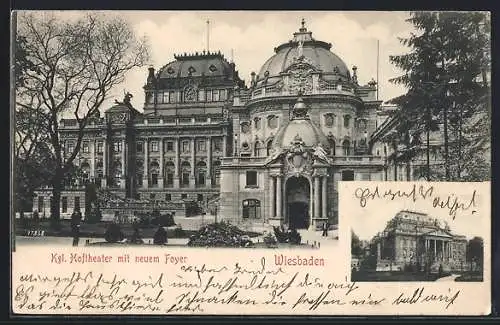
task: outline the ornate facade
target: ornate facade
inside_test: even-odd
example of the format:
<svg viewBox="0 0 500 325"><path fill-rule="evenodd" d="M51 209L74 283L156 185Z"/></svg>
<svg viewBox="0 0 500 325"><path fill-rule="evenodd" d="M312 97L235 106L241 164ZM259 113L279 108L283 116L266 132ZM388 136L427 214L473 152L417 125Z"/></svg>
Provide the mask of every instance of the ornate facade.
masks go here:
<svg viewBox="0 0 500 325"><path fill-rule="evenodd" d="M177 55L174 60L157 71L151 66L144 88L144 107L141 113L130 105L130 95L106 111L103 116L96 115L85 129L81 147L75 163L82 171L83 182L69 184L63 196L71 200L79 194L84 201L81 183L93 182L117 196L134 200L177 202L198 202L202 209L213 203L222 218L240 222L271 224L285 224L298 228L314 227L328 220L332 224L337 224L337 182L353 180L383 180L385 162L381 153L373 150L372 136L379 127L383 113L381 102L376 99L376 84L373 80L363 86L358 83L357 68L348 69L345 63L331 51L331 44L314 39L303 23L291 40L275 48L275 54L264 63L258 74L253 73L249 87L240 79L233 62L229 62L219 53L201 53ZM76 121L64 118L61 122L61 137L67 152L71 152L76 143L78 129ZM40 203L36 196L33 210L48 209L49 204ZM62 208L64 214L73 212L67 206ZM38 192L45 200L47 195Z"/></svg>
<svg viewBox="0 0 500 325"><path fill-rule="evenodd" d="M395 217L388 222L383 232L377 234L372 240L370 245L372 254L376 257L378 268L385 269L384 265L391 265L392 270L399 268L403 269L407 266L412 265L418 265L423 269L427 268L434 271L438 270L439 266L443 266L443 270L460 270L466 262L466 254L467 240L465 236L453 234L448 224L439 221L425 214L409 211L400 211Z"/></svg>

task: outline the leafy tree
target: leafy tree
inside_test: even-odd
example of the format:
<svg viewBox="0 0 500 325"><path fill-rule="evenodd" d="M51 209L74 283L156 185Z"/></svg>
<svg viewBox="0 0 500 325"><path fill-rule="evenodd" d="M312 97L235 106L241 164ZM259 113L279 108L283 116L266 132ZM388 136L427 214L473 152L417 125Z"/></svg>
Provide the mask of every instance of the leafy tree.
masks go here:
<svg viewBox="0 0 500 325"><path fill-rule="evenodd" d="M472 267L472 263L475 262L479 265L481 266L483 265L484 253L484 246L483 239L480 237L475 237L468 241L466 252L467 254L466 258L471 264L471 269Z"/></svg>
<svg viewBox="0 0 500 325"><path fill-rule="evenodd" d="M470 154L476 156L471 148L467 148L467 143L475 145L470 137L475 133L470 134L469 139L465 138L464 126L471 117L489 105L489 86L487 80L490 59L489 54L490 45L489 40L490 29L489 14L482 12L412 12L408 21L417 28L417 33L413 33L407 38L399 39L404 44L412 49L409 53L390 57L391 62L405 72L401 76L391 79L391 82L404 85L408 89L406 94L393 100L401 107L397 116L399 123L396 134L401 136L398 143L408 159L421 155L423 147L429 161L430 149L427 145L430 134L435 131L442 133L443 145L441 152L444 160L443 167L432 170L429 179L457 180L461 179L463 158Z"/></svg>
<svg viewBox="0 0 500 325"><path fill-rule="evenodd" d="M351 252L352 256L359 256L363 253L362 252L361 242L358 236L351 230Z"/></svg>
<svg viewBox="0 0 500 325"><path fill-rule="evenodd" d="M51 180L52 192L51 217L56 225L60 217L59 206L64 179L72 167L75 158L80 149L84 130L90 119L99 109L108 96L111 89L123 81L126 73L134 68L143 66L148 58L148 49L145 39L138 39L127 22L119 17L107 17L103 15L90 14L74 21L62 21L52 14L40 13L23 13L18 20L18 36L25 41L22 45L28 60L33 63L36 69L24 71L23 83L17 87L16 103L18 107L33 109L42 113L33 117L32 125L41 126L42 135L47 138L53 162L51 166L54 172ZM59 136L59 124L62 116L73 115L78 126L76 145L72 151L63 153L63 143Z"/></svg>

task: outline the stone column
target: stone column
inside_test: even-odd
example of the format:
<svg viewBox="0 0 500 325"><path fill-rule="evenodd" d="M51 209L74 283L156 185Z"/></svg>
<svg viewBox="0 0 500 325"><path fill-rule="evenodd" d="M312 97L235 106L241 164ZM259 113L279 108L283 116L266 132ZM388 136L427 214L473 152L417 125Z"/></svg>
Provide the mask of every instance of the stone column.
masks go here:
<svg viewBox="0 0 500 325"><path fill-rule="evenodd" d="M223 138L223 157L226 157L227 155L227 135L224 135Z"/></svg>
<svg viewBox="0 0 500 325"><path fill-rule="evenodd" d="M314 180L314 218L320 218L321 214L320 209L320 186L319 177L315 177Z"/></svg>
<svg viewBox="0 0 500 325"><path fill-rule="evenodd" d="M164 140L165 139L161 138L159 140L159 155L160 153L159 162L159 170L158 187L162 189L163 187L164 189L164 155L163 144Z"/></svg>
<svg viewBox="0 0 500 325"><path fill-rule="evenodd" d="M312 222L314 213L314 197L313 186L313 182L311 178L311 182L309 188L310 188L309 199L309 215L310 223L312 226Z"/></svg>
<svg viewBox="0 0 500 325"><path fill-rule="evenodd" d="M195 188L196 186L196 179L195 170L196 166L195 151L196 147L195 145L196 139L194 136L191 140L191 165L190 184L190 188Z"/></svg>
<svg viewBox="0 0 500 325"><path fill-rule="evenodd" d="M326 218L328 217L327 212L327 177L325 174L322 179L322 218Z"/></svg>
<svg viewBox="0 0 500 325"><path fill-rule="evenodd" d="M108 167L108 147L106 139L103 139L103 177L101 181L101 187L103 187L103 188L107 187Z"/></svg>
<svg viewBox="0 0 500 325"><path fill-rule="evenodd" d="M270 209L269 214L269 218L274 218L275 216L275 208L276 200L275 196L276 192L275 185L275 180L273 176L270 176L269 179L269 197L270 203L269 205Z"/></svg>
<svg viewBox="0 0 500 325"><path fill-rule="evenodd" d="M91 140L93 141L89 141L90 151L90 174L89 176L91 181L93 181L95 177L95 140Z"/></svg>
<svg viewBox="0 0 500 325"><path fill-rule="evenodd" d="M179 171L180 167L179 168L180 160L180 142L179 138L176 138L174 142L175 155L175 159L174 164L175 164L174 177L173 184L174 188L179 188L180 186L180 175Z"/></svg>
<svg viewBox="0 0 500 325"><path fill-rule="evenodd" d="M280 175L279 174L276 178L276 217L278 218L282 218L282 176Z"/></svg>
<svg viewBox="0 0 500 325"><path fill-rule="evenodd" d="M126 174L127 167L125 147L126 145L125 139L122 139L121 142L121 153L122 169L120 187L121 189L125 189L126 181Z"/></svg>
<svg viewBox="0 0 500 325"><path fill-rule="evenodd" d="M209 188L211 188L212 184L212 138L209 136L206 141L207 141L206 150L207 148L207 165L206 182L206 186Z"/></svg>
<svg viewBox="0 0 500 325"><path fill-rule="evenodd" d="M143 188L148 188L149 186L149 178L148 173L149 173L148 169L149 165L149 139L146 138L144 142L144 155L143 172L144 170L143 179Z"/></svg>
<svg viewBox="0 0 500 325"><path fill-rule="evenodd" d="M436 259L437 251L437 240L435 239L433 240L434 244L434 260Z"/></svg>

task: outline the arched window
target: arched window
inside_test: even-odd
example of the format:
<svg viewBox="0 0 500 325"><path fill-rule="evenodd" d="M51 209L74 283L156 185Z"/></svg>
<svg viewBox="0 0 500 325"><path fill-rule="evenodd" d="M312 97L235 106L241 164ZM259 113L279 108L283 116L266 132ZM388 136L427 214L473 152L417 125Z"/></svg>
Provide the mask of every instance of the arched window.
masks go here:
<svg viewBox="0 0 500 325"><path fill-rule="evenodd" d="M256 130L259 130L261 127L261 118L259 117L255 117L254 120L254 126Z"/></svg>
<svg viewBox="0 0 500 325"><path fill-rule="evenodd" d="M254 148L254 156L257 157L261 157L263 155L264 151L263 152L264 147L263 143L261 141L257 140L255 143Z"/></svg>
<svg viewBox="0 0 500 325"><path fill-rule="evenodd" d="M260 219L261 217L261 204L259 200L255 199L246 199L248 200L243 200L242 205L243 210L242 212L243 218L256 219Z"/></svg>
<svg viewBox="0 0 500 325"><path fill-rule="evenodd" d="M331 138L328 139L328 140L330 148L330 154L334 156L335 156L336 152L336 144L335 139Z"/></svg>
<svg viewBox="0 0 500 325"><path fill-rule="evenodd" d="M273 142L273 139L269 139L271 140L268 140L266 147L266 152L267 156L270 156L271 153L273 148L272 146Z"/></svg>
<svg viewBox="0 0 500 325"><path fill-rule="evenodd" d="M165 167L166 185L169 187L173 186L173 182L175 171L175 166L173 162L172 161L168 161L167 163L166 161Z"/></svg>
<svg viewBox="0 0 500 325"><path fill-rule="evenodd" d="M345 128L349 128L350 127L350 123L351 117L350 115L344 115L344 126Z"/></svg>
<svg viewBox="0 0 500 325"><path fill-rule="evenodd" d="M221 164L220 160L214 160L212 164L212 173L211 171L212 183L214 185L220 185L220 168Z"/></svg>
<svg viewBox="0 0 500 325"><path fill-rule="evenodd" d="M206 183L206 171L207 173L206 167L207 167L205 162L203 161L199 161L196 166L196 184L199 185L205 185Z"/></svg>
<svg viewBox="0 0 500 325"><path fill-rule="evenodd" d="M342 144L344 156L349 156L350 154L350 141L347 139L345 139Z"/></svg>
<svg viewBox="0 0 500 325"><path fill-rule="evenodd" d="M268 126L270 129L274 129L278 127L278 117L274 115L269 115L267 119L268 119Z"/></svg>
<svg viewBox="0 0 500 325"><path fill-rule="evenodd" d="M334 114L330 113L326 113L324 117L324 123L325 127L329 128L333 127L334 123Z"/></svg>
<svg viewBox="0 0 500 325"><path fill-rule="evenodd" d="M150 163L150 169L151 181L150 185L153 187L158 186L159 171L159 166L158 162L154 161Z"/></svg>
<svg viewBox="0 0 500 325"><path fill-rule="evenodd" d="M183 161L181 165L181 185L185 186L190 184L189 183L190 171L191 166L189 162L187 161Z"/></svg>

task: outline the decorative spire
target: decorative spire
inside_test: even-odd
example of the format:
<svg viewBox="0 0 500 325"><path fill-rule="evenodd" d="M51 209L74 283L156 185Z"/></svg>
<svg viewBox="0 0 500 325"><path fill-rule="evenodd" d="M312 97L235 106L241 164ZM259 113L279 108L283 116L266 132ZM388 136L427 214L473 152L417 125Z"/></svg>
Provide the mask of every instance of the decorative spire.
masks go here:
<svg viewBox="0 0 500 325"><path fill-rule="evenodd" d="M301 23L301 28L298 30L301 32L306 32L307 30L305 26L305 20L306 19L302 18Z"/></svg>
<svg viewBox="0 0 500 325"><path fill-rule="evenodd" d="M352 69L353 71L352 80L354 84L358 84L357 73L357 66L353 66Z"/></svg>

